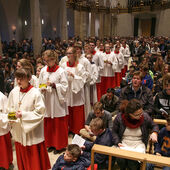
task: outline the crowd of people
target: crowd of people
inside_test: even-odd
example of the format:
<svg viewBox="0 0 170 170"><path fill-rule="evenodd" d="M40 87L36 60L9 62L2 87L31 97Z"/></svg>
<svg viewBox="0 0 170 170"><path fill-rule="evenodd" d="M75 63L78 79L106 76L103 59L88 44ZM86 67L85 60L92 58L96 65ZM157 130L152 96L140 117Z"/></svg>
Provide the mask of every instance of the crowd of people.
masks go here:
<svg viewBox="0 0 170 170"><path fill-rule="evenodd" d="M53 170L68 168L83 169L90 167L90 155L91 149L94 144L99 144L109 146L114 146L122 148L127 147L145 153L148 141L151 140L155 143L155 153L170 157L170 148L168 143L170 139L169 129L170 121L170 38L166 37L118 37L99 39L95 37L86 38L83 42L79 37L73 37L66 41L44 39L42 43L42 53L38 56L33 55L33 46L31 40L24 40L18 44L13 40L8 44L2 41L3 56L0 56L0 113L0 142L1 146L0 150L3 156L0 160L0 167L8 169L12 162L12 152L11 135L15 142L18 170L45 170L50 169L50 164L47 151L56 154L60 153L67 147L65 154L60 156L53 167ZM121 170L128 168L132 170L141 168L139 162L122 159L113 158L113 165L116 160ZM87 140L81 149L76 145L68 145L68 133L79 134ZM95 161L99 169L106 168L108 164L108 157L100 154L95 154ZM153 122L153 118L167 119L167 127L160 131L157 125ZM148 165L147 168L153 168L155 165ZM160 136L164 135L163 140Z"/></svg>

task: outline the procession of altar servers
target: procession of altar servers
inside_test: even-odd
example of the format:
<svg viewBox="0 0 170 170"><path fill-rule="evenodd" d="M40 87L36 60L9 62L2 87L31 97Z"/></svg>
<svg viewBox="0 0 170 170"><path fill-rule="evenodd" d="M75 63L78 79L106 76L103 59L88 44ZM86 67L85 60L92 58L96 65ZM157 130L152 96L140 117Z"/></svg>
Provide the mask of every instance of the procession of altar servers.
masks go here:
<svg viewBox="0 0 170 170"><path fill-rule="evenodd" d="M96 51L93 48L92 57L92 61L89 61L84 54L80 53L78 58L75 58L70 55L75 54L75 49L72 47L68 47L66 56L58 64L56 60L52 61L49 50L43 54L44 59L51 62L50 67L48 64L41 70L39 78L37 78L36 82L30 80L36 88L34 87L25 92L21 92L19 87L17 86L12 90L8 98L1 93L0 96L1 115L0 120L0 146L1 144L0 153L5 156L0 161L0 167L7 169L12 162L12 151L10 130L15 141L15 146L18 154L20 149L24 146L25 152L22 150L23 154L25 153L25 162L30 159L37 165L39 160L35 157L27 157L27 154L31 149L34 154L34 150L40 149L44 157L44 165L41 167L36 166L37 170L49 168L48 156L45 149L53 146L56 150L60 150L64 148L68 145L68 131L78 134L83 127L88 114L92 109L92 105L100 99L102 95L106 93L107 88L120 86L120 83L127 69L128 61L130 54L128 46L123 47L115 46L115 50L111 51L109 45L105 44L106 50L105 52L100 50ZM23 113L22 118L15 122L9 122L6 116L12 106L16 110L20 109ZM19 169L23 169L22 164L23 160L19 160L20 157L24 157L23 155L17 155L17 162ZM39 84L45 84L50 81L52 85L47 86L46 90L39 88ZM21 98L22 102L21 108L18 103ZM30 169L29 164L27 169Z"/></svg>

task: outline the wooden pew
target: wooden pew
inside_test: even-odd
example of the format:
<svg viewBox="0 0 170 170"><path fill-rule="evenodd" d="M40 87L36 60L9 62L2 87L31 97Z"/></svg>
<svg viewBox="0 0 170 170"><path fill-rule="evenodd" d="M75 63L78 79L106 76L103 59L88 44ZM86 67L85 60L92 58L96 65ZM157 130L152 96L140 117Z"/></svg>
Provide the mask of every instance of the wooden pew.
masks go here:
<svg viewBox="0 0 170 170"><path fill-rule="evenodd" d="M170 166L170 158L161 156L159 156L148 154L141 153L130 151L125 150L117 148L104 146L103 145L99 145L95 144L92 149L91 154L91 170L94 170L94 153L98 153L106 155L110 156L109 157L109 164L108 169L111 170L112 160L112 156L117 157L133 160L142 162L141 170L145 170L146 166L146 163L152 163L156 165L163 166Z"/></svg>
<svg viewBox="0 0 170 170"><path fill-rule="evenodd" d="M160 119L153 119L154 123L157 124L164 125L168 122L166 120Z"/></svg>

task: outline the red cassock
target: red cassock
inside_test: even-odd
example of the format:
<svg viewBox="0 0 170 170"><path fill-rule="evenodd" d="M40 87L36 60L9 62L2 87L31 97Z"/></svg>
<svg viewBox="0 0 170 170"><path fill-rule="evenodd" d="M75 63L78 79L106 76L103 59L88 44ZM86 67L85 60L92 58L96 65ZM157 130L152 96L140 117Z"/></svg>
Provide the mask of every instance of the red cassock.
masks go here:
<svg viewBox="0 0 170 170"><path fill-rule="evenodd" d="M122 77L125 77L127 70L127 66L126 64L122 70L121 69L122 75Z"/></svg>
<svg viewBox="0 0 170 170"><path fill-rule="evenodd" d="M102 96L101 93L101 83L96 83L97 93L97 98L99 102Z"/></svg>
<svg viewBox="0 0 170 170"><path fill-rule="evenodd" d="M85 120L85 118L84 105L80 105L82 106L76 106L70 107L70 106L68 107L69 111L68 121L69 127L69 131L70 131L76 134L79 134L80 129L84 128Z"/></svg>
<svg viewBox="0 0 170 170"><path fill-rule="evenodd" d="M15 142L15 144L17 159L18 169L21 170L47 170L51 168L50 165L50 163L48 155L45 144L44 142L30 146L24 146L21 144L17 142Z"/></svg>
<svg viewBox="0 0 170 170"><path fill-rule="evenodd" d="M107 91L108 88L115 88L116 86L116 80L115 76L113 77L101 77L101 95L104 95Z"/></svg>
<svg viewBox="0 0 170 170"><path fill-rule="evenodd" d="M67 116L63 116L65 117L51 118L44 118L44 129L45 139L45 143L47 147L51 147L51 146L56 148L56 150L60 150L64 148L68 145L68 120Z"/></svg>
<svg viewBox="0 0 170 170"><path fill-rule="evenodd" d="M13 155L12 148L11 139L10 132L4 135L0 136L0 155L1 153L0 160L0 167L2 167L6 169L9 169L9 165L12 163L13 159Z"/></svg>
<svg viewBox="0 0 170 170"><path fill-rule="evenodd" d="M122 73L116 72L115 75L116 81L116 85L117 87L121 85L120 84L122 80Z"/></svg>

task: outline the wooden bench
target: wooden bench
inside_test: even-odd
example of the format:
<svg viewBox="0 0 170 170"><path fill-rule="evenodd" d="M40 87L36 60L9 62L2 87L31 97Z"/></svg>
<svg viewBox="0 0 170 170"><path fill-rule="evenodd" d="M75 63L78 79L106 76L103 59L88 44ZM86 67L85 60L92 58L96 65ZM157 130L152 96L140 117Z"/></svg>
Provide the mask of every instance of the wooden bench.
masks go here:
<svg viewBox="0 0 170 170"><path fill-rule="evenodd" d="M148 154L141 153L130 151L125 150L117 148L111 147L100 145L95 144L92 149L91 154L91 170L94 170L94 153L97 153L107 155L109 156L109 164L108 169L111 170L112 162L112 156L116 157L120 157L121 158L133 160L142 162L141 169L141 170L145 170L146 166L146 163L150 163L161 166L170 166L170 158L161 156L159 156Z"/></svg>
<svg viewBox="0 0 170 170"><path fill-rule="evenodd" d="M164 125L168 122L166 120L160 119L153 119L154 123L157 124Z"/></svg>

